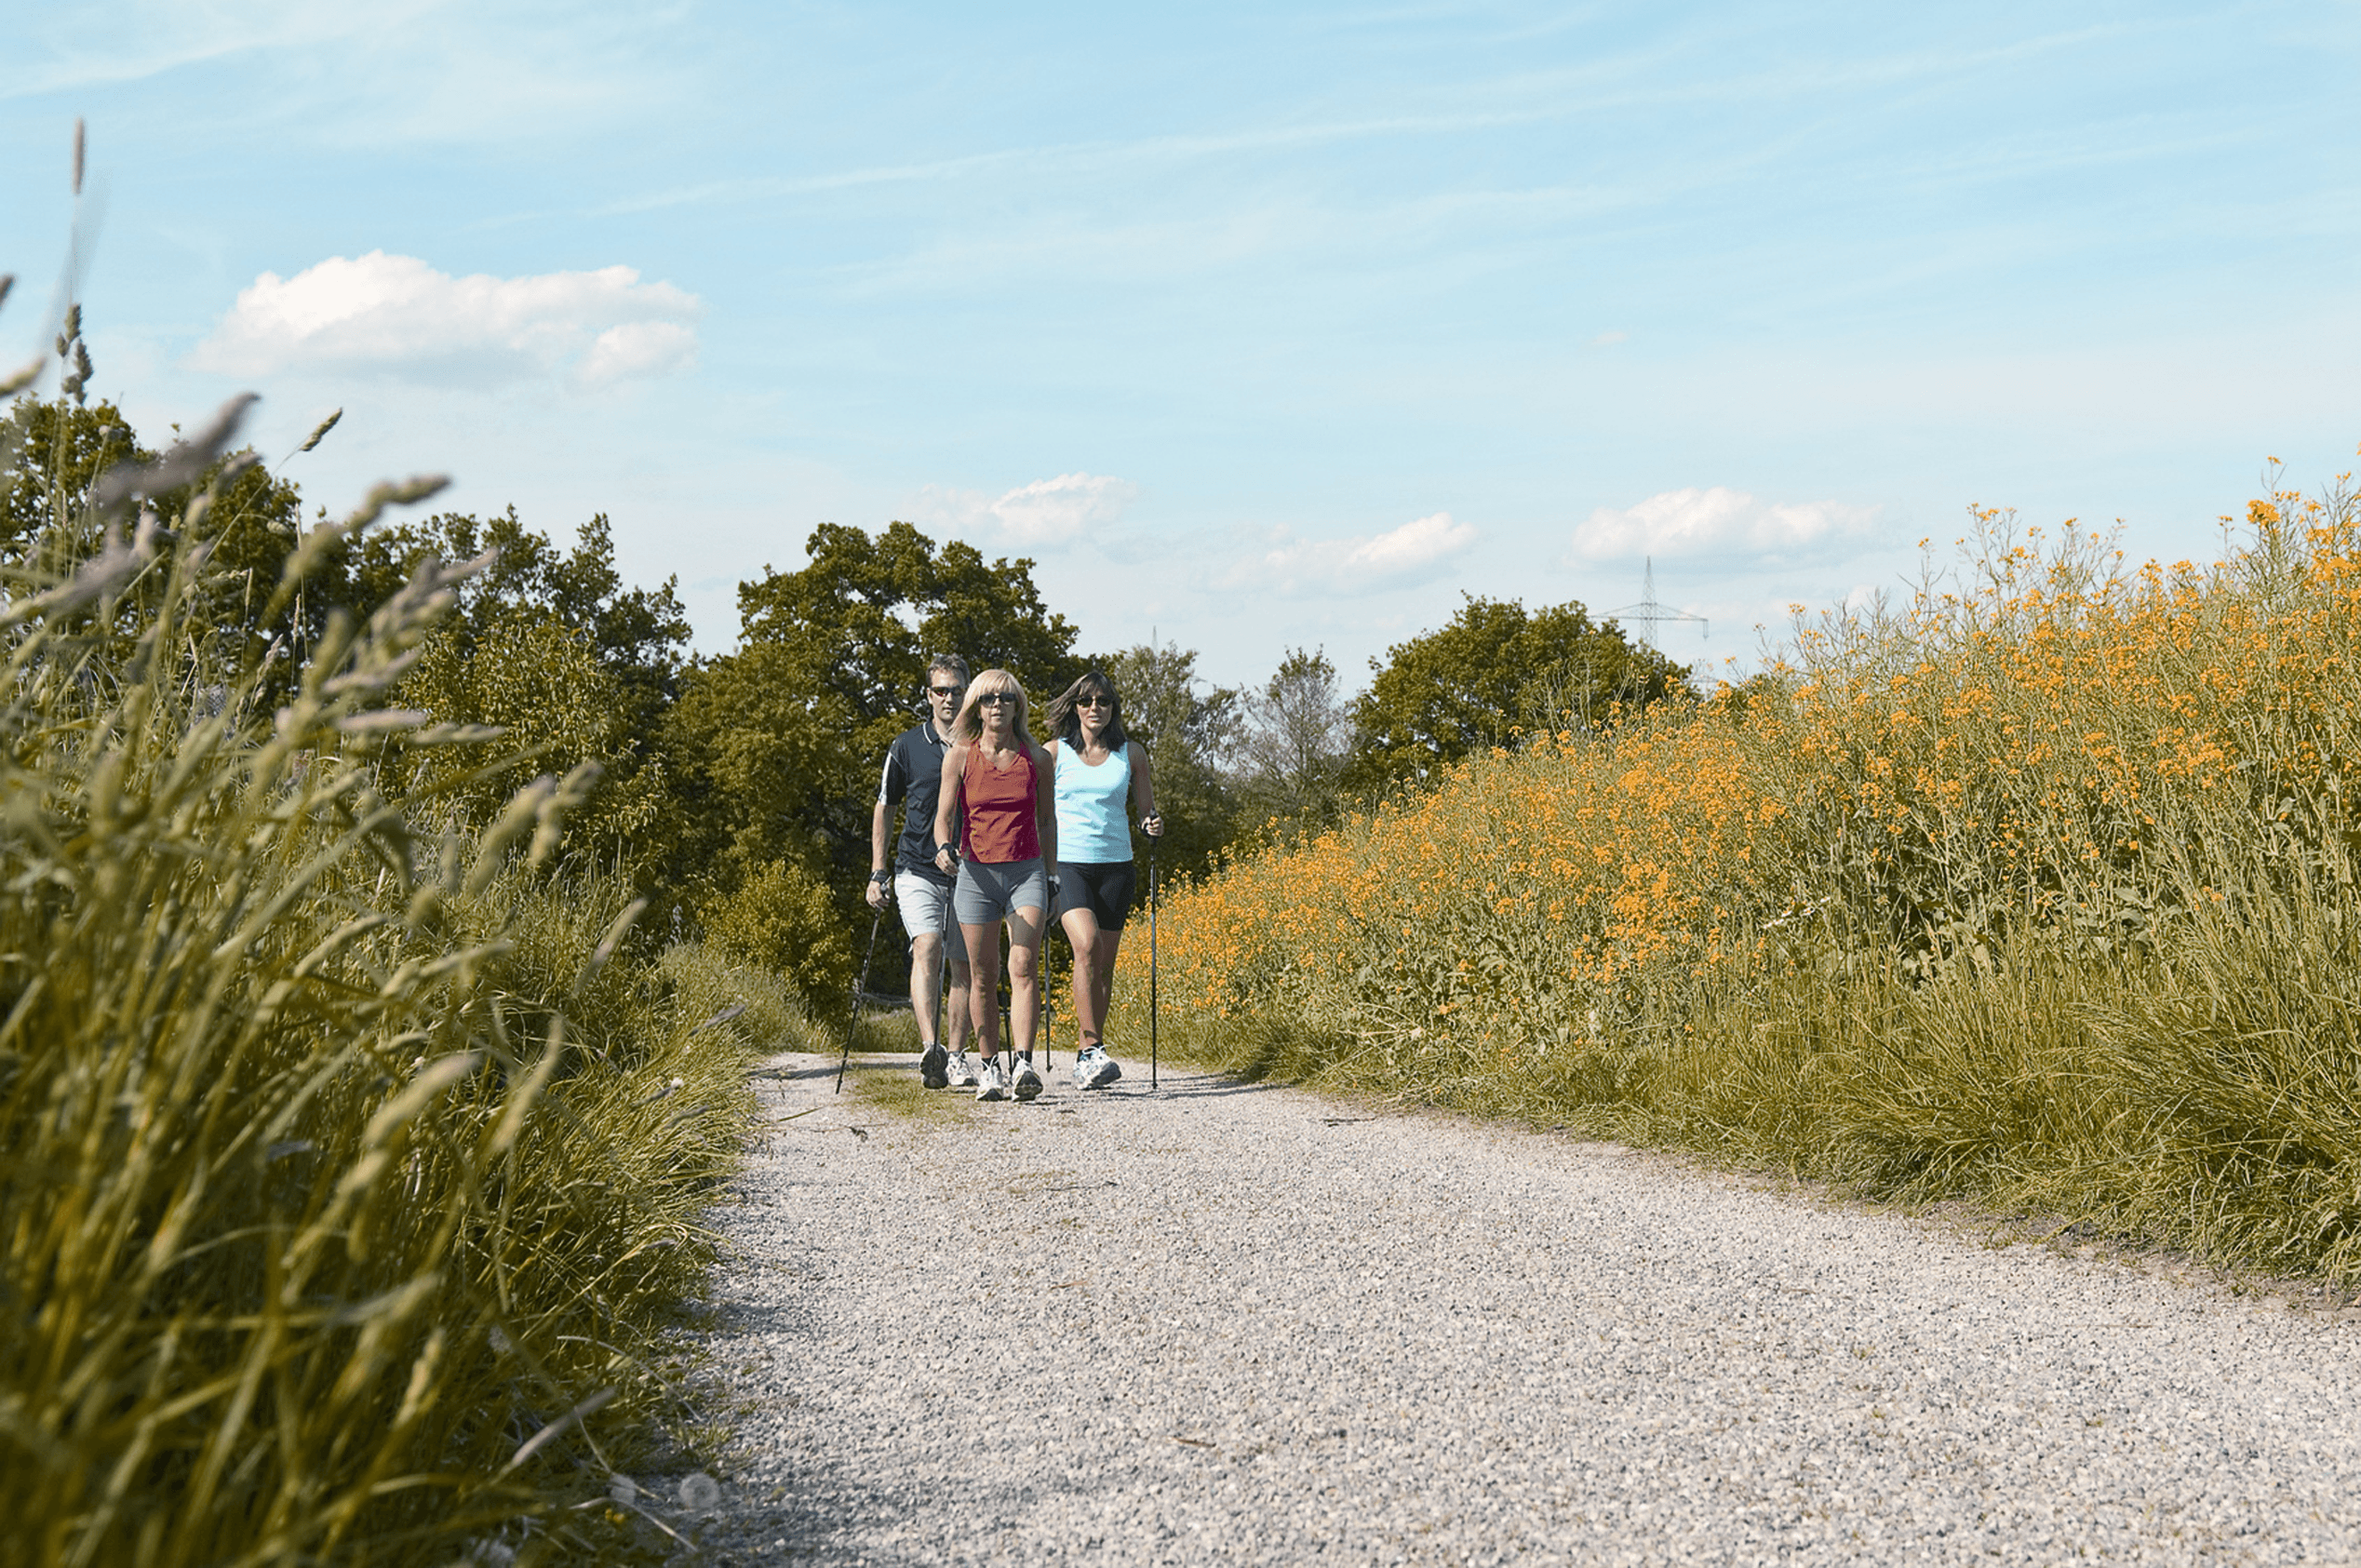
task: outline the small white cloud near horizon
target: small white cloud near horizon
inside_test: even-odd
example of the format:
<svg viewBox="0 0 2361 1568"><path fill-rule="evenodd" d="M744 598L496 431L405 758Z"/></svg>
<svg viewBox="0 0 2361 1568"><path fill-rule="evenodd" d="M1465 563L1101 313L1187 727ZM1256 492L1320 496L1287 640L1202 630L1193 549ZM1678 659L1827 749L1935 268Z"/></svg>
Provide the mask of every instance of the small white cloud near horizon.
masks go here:
<svg viewBox="0 0 2361 1568"><path fill-rule="evenodd" d="M239 293L231 311L189 356L192 368L247 377L299 372L376 373L438 385L484 387L561 377L586 390L670 373L694 362L699 299L667 282L644 283L630 266L503 278L482 274L455 278L417 259L379 250L355 258L332 257L285 279L267 271Z"/></svg>
<svg viewBox="0 0 2361 1568"><path fill-rule="evenodd" d="M1479 535L1474 525L1456 521L1446 512L1437 512L1375 536L1337 540L1295 540L1282 529L1276 533L1273 548L1240 560L1222 577L1220 586L1232 589L1261 587L1284 594L1360 593L1402 583L1472 547Z"/></svg>
<svg viewBox="0 0 2361 1568"><path fill-rule="evenodd" d="M1140 486L1126 479L1078 471L1017 486L993 500L979 492L930 485L922 489L915 511L922 518L961 532L987 529L1008 543L1038 546L1067 543L1093 529L1116 521L1140 492Z"/></svg>
<svg viewBox="0 0 2361 1568"><path fill-rule="evenodd" d="M1780 504L1764 502L1748 493L1718 486L1709 489L1688 488L1654 495L1628 508L1598 508L1573 531L1572 555L1579 560L1608 561L1652 556L1671 558L1706 555L1739 555L1766 558L1788 557L1865 537L1879 509L1831 502Z"/></svg>

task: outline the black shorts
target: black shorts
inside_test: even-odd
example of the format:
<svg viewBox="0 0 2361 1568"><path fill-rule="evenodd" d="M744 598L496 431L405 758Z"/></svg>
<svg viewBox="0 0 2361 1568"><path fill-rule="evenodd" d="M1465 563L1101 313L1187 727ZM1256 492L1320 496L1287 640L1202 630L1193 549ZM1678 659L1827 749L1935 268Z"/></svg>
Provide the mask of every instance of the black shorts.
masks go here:
<svg viewBox="0 0 2361 1568"><path fill-rule="evenodd" d="M1059 861L1060 889L1055 901L1054 916L1060 922L1070 910L1086 909L1093 913L1101 931L1120 931L1125 923L1136 887L1136 864L1132 861L1109 863L1079 863Z"/></svg>

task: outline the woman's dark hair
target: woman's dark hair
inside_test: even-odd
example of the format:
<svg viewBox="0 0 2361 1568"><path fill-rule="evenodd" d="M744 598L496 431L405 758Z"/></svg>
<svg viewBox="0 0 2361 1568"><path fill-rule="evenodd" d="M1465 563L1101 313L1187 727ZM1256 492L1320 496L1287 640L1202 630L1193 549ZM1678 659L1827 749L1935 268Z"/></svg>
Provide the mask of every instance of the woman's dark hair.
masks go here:
<svg viewBox="0 0 2361 1568"><path fill-rule="evenodd" d="M1045 717L1053 736L1078 747L1081 743L1080 724L1076 710L1079 701L1087 691L1106 695L1110 704L1109 718L1101 737L1109 749L1120 749L1129 740L1123 726L1121 699L1112 681L1103 671L1094 668L1085 672L1049 705Z"/></svg>

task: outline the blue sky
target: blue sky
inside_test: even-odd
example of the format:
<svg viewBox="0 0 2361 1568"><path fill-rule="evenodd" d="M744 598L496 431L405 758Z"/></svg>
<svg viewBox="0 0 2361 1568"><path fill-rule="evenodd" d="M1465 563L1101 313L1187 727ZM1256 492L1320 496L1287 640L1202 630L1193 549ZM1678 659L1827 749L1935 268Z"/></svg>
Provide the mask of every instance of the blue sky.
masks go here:
<svg viewBox="0 0 2361 1568"><path fill-rule="evenodd" d="M1792 601L1823 608L1907 579L1927 537L1947 551L1974 503L2016 507L2025 523L2121 522L2135 555L2207 556L2273 455L2307 489L2347 468L2361 435L2361 8L2352 4L1852 6L1629 4L1183 7L511 4L34 1L0 55L4 267L23 275L0 346L28 353L73 221L65 171L74 117L90 124L86 299L100 385L150 431L260 390L257 446L275 457L336 406L343 424L287 471L332 506L382 476L448 470L463 509L506 506L559 536L603 510L636 581L677 573L706 650L731 645L739 580L798 562L811 526L902 519L1021 555L1092 650L1176 640L1224 683L1259 683L1288 646L1323 646L1356 683L1372 653L1450 617L1464 592L1610 610L1637 599L1649 556L1659 598L1710 620L1660 629L1675 657L1747 662Z"/></svg>

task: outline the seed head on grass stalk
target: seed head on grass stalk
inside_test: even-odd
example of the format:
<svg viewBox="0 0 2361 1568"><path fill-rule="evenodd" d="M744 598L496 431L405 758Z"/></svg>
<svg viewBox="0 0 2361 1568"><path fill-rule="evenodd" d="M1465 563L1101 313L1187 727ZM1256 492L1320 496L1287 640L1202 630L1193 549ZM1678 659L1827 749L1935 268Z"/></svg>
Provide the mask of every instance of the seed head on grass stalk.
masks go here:
<svg viewBox="0 0 2361 1568"><path fill-rule="evenodd" d="M381 772L385 747L483 741L482 730L394 704L399 681L468 569L429 564L367 623L332 615L279 705L259 701L275 658L216 630L208 516L237 473L235 407L173 454L78 489L55 482L42 537L7 570L0 625L0 1509L29 1563L432 1562L501 1520L540 1519L551 1551L597 1555L564 1503L603 1491L604 1456L665 1397L652 1368L662 1333L712 1254L696 1217L740 1152L754 1026L786 1033L800 1024L763 976L632 944L632 895L623 879L547 865L591 773L537 781L482 835L434 834ZM289 554L271 602L288 604L342 541L435 483L381 488L350 519L312 531ZM162 516L151 496L193 484L186 504ZM638 1110L651 1083L678 1082L669 1104ZM731 1004L747 1025L694 1026Z"/></svg>

